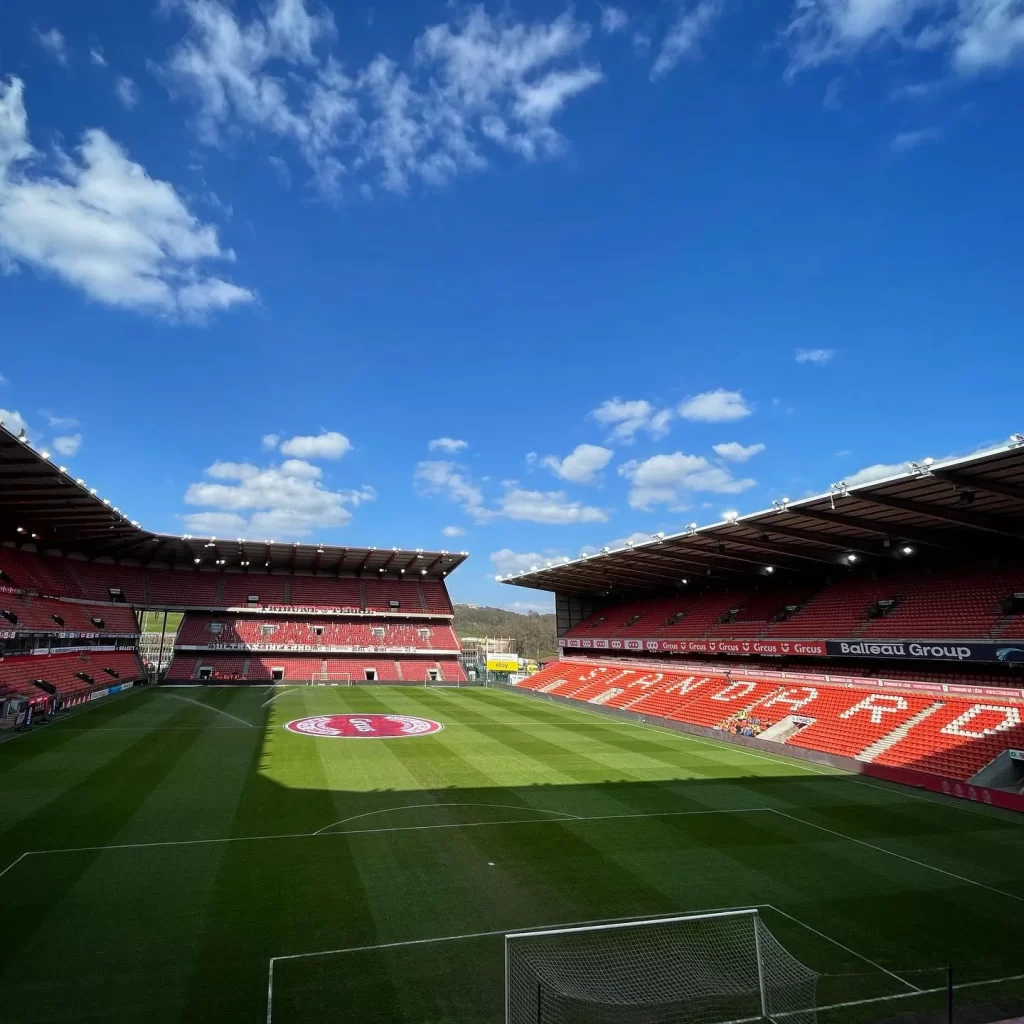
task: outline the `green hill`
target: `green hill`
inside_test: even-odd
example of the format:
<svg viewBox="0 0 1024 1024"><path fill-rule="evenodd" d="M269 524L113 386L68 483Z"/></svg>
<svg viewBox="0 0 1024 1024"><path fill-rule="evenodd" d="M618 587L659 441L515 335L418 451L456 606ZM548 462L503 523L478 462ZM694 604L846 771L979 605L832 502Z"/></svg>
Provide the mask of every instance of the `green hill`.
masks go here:
<svg viewBox="0 0 1024 1024"><path fill-rule="evenodd" d="M522 614L498 608L454 604L454 627L460 638L467 636L484 637L511 637L515 639L517 653L524 657L543 658L555 656L557 652L555 615L534 613Z"/></svg>

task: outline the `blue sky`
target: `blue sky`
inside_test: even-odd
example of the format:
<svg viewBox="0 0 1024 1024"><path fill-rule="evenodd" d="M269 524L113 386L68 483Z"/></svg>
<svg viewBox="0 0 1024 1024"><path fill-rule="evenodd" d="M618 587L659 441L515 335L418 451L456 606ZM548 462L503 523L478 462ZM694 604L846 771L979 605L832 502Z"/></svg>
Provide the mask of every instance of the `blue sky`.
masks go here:
<svg viewBox="0 0 1024 1024"><path fill-rule="evenodd" d="M498 585L493 576L617 540L765 507L770 501L897 470L904 460L969 452L1024 428L1021 387L1024 8L1014 0L671 0L614 6L584 3L322 5L309 0L156 0L136 3L11 0L0 16L0 415L151 530L471 551L473 557L450 582L456 600L540 606L545 598Z"/></svg>

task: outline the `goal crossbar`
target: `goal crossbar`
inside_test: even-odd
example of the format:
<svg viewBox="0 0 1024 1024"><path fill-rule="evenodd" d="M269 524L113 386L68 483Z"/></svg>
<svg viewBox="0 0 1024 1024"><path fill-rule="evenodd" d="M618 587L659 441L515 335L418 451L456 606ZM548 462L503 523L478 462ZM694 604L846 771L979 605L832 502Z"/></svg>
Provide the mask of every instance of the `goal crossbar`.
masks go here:
<svg viewBox="0 0 1024 1024"><path fill-rule="evenodd" d="M729 917L757 916L759 912L758 907L745 909L650 918L643 918L592 925L586 925L540 930L528 930L504 935L507 940L511 940L614 930L627 928L634 929L652 925L671 924L689 921Z"/></svg>

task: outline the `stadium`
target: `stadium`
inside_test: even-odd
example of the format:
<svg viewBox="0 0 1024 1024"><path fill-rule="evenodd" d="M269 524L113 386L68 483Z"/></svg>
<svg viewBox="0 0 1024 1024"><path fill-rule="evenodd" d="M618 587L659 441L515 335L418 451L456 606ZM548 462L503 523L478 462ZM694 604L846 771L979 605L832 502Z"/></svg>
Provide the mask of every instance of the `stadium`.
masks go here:
<svg viewBox="0 0 1024 1024"><path fill-rule="evenodd" d="M3 917L0 1004L12 1021L619 1021L671 1022L944 1020L995 1021L1022 1013L1024 986L1018 950L1024 675L1024 438L964 460L914 466L907 475L806 499L682 534L516 574L503 582L555 593L561 657L534 675L471 680L462 669L446 582L466 553L328 547L150 534L18 436L0 428L0 669ZM168 649L145 663L138 647L146 622L181 620Z"/></svg>

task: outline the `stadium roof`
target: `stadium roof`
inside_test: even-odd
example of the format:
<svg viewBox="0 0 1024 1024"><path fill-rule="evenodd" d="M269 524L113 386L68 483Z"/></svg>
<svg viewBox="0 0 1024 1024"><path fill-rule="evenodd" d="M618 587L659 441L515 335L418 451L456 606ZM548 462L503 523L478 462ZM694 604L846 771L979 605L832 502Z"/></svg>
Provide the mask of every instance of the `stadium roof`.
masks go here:
<svg viewBox="0 0 1024 1024"><path fill-rule="evenodd" d="M770 509L703 527L692 524L682 533L670 536L657 534L652 541L544 566L498 578L505 583L554 592L604 596L613 592L663 590L710 580L721 586L749 584L752 580L826 574L837 569L877 568L882 562L903 560L931 552L933 557L1024 555L1024 435L1014 434L1008 444L958 459L907 464L909 472L857 486L836 482L827 493L797 501L780 498Z"/></svg>
<svg viewBox="0 0 1024 1024"><path fill-rule="evenodd" d="M182 565L327 573L386 573L446 576L467 558L466 552L363 548L257 540L174 536L147 531L65 468L51 461L48 453L35 451L24 437L18 437L0 425L0 543L10 542L94 558L102 557L148 564Z"/></svg>

